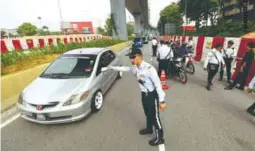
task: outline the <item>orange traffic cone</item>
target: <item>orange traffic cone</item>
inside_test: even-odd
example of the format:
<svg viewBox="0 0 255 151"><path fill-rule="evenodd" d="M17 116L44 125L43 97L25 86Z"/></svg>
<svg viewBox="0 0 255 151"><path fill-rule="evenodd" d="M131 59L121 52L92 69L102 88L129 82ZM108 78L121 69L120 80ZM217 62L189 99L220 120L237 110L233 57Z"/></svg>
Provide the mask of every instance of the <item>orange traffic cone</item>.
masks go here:
<svg viewBox="0 0 255 151"><path fill-rule="evenodd" d="M166 79L165 70L162 70L161 73L160 80L162 85L162 89L168 89L168 87Z"/></svg>

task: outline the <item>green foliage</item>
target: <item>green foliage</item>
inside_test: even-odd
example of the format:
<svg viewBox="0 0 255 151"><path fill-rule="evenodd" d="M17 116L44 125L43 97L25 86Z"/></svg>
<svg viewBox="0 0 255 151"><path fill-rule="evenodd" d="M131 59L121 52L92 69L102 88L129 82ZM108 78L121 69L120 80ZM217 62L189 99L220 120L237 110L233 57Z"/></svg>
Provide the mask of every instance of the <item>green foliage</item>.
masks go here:
<svg viewBox="0 0 255 151"><path fill-rule="evenodd" d="M32 36L36 34L37 33L37 29L36 26L35 26L30 23L26 22L24 23L18 27L17 32L22 36Z"/></svg>
<svg viewBox="0 0 255 151"><path fill-rule="evenodd" d="M80 43L70 43L66 45L60 43L56 46L53 45L47 46L43 48L37 48L31 49L27 51L19 51L21 52L16 51L12 51L7 53L1 54L1 63L3 67L6 66L15 64L18 62L28 60L32 60L42 58L46 55L55 54L61 54L70 50L81 48L96 47L108 47L125 41L119 40L92 40L92 41Z"/></svg>
<svg viewBox="0 0 255 151"><path fill-rule="evenodd" d="M134 32L134 28L131 24L127 24L127 32L128 36L131 36Z"/></svg>
<svg viewBox="0 0 255 151"><path fill-rule="evenodd" d="M164 30L164 25L167 23L173 23L177 26L175 27L179 27L183 22L182 16L179 5L175 3L171 3L171 4L164 8L160 13L160 18L158 24L158 28L159 32L164 33L165 33Z"/></svg>

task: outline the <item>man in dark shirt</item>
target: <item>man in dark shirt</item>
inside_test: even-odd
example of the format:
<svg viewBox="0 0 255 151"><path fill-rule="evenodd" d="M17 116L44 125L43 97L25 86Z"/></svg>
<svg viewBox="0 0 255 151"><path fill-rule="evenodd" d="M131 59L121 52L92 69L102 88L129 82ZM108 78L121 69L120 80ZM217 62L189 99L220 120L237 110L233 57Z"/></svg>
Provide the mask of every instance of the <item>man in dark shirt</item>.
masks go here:
<svg viewBox="0 0 255 151"><path fill-rule="evenodd" d="M245 83L248 76L249 70L253 62L254 58L254 50L253 50L255 46L255 44L253 42L249 42L247 45L247 49L248 49L243 59L241 64L241 68L236 78L232 84L231 84L227 87L225 89L229 90L233 89L238 82L241 85L237 89L244 90Z"/></svg>

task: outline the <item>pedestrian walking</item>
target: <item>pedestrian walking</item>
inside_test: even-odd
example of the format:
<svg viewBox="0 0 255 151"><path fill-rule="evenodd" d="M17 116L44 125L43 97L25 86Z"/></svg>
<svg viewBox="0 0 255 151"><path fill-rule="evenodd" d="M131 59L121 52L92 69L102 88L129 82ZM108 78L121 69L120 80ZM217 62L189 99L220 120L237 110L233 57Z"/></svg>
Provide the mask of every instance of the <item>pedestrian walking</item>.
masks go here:
<svg viewBox="0 0 255 151"><path fill-rule="evenodd" d="M221 51L223 47L222 44L216 44L216 47L209 51L207 56L205 60L204 66L204 70L208 71L207 86L205 87L209 90L211 90L212 82L212 81L214 77L217 73L220 66L223 65L224 67L225 63L224 60L220 51Z"/></svg>
<svg viewBox="0 0 255 151"><path fill-rule="evenodd" d="M165 98L165 94L162 88L161 83L156 70L152 65L148 63L143 60L142 51L139 49L134 48L131 52L130 51L129 57L133 65L132 67L126 67L120 66L122 67L111 66L107 68L110 69L118 71L125 71L133 73L137 78L141 91L142 99L142 103L145 115L146 115L146 123L147 127L139 131L140 135L150 134L154 133L153 132L153 127L154 125L156 136L156 137L149 141L149 144L153 146L159 145L164 143L163 132L163 128L161 122L159 112L160 108L163 112L166 108Z"/></svg>
<svg viewBox="0 0 255 151"><path fill-rule="evenodd" d="M152 53L153 55L151 56L156 56L157 51L158 47L158 43L155 37L153 37L152 42L152 48L153 52Z"/></svg>

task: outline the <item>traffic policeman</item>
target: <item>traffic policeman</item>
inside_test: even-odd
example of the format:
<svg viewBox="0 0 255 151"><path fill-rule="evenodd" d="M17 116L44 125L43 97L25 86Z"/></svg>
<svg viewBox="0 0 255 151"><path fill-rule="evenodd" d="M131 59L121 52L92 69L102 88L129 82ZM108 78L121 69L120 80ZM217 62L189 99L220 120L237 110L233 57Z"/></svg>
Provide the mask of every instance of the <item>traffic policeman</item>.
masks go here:
<svg viewBox="0 0 255 151"><path fill-rule="evenodd" d="M207 86L205 87L209 90L211 90L212 82L212 81L214 77L217 73L220 66L225 66L225 63L221 53L222 48L223 48L222 44L216 44L216 47L209 51L205 60L204 66L204 70L207 70L208 72Z"/></svg>
<svg viewBox="0 0 255 151"><path fill-rule="evenodd" d="M142 103L145 115L146 115L146 123L147 127L139 131L140 135L151 134L153 133L153 127L154 125L156 136L156 137L149 141L149 144L153 146L159 145L164 143L163 132L163 130L159 114L159 110L160 108L163 112L166 108L165 98L165 94L162 88L161 83L156 70L153 66L143 60L142 53L141 49L135 48L129 53L129 57L133 65L132 67L123 67L109 66L108 69L111 69L117 71L125 71L133 73L137 78L140 88L142 92Z"/></svg>
<svg viewBox="0 0 255 151"><path fill-rule="evenodd" d="M158 67L158 75L160 76L163 69L166 73L167 76L168 74L168 70L170 58L173 58L173 53L172 49L168 46L168 42L166 41L162 41L163 45L160 47L159 48L157 54L157 58L159 66Z"/></svg>
<svg viewBox="0 0 255 151"><path fill-rule="evenodd" d="M228 45L226 50L225 48L222 52L223 58L225 62L226 66L227 75L227 79L228 83L232 83L230 82L231 78L231 69L232 61L233 61L235 56L236 56L235 50L233 46L234 43L231 39L229 42L228 40ZM224 68L221 68L219 81L222 81L223 79L224 72Z"/></svg>

